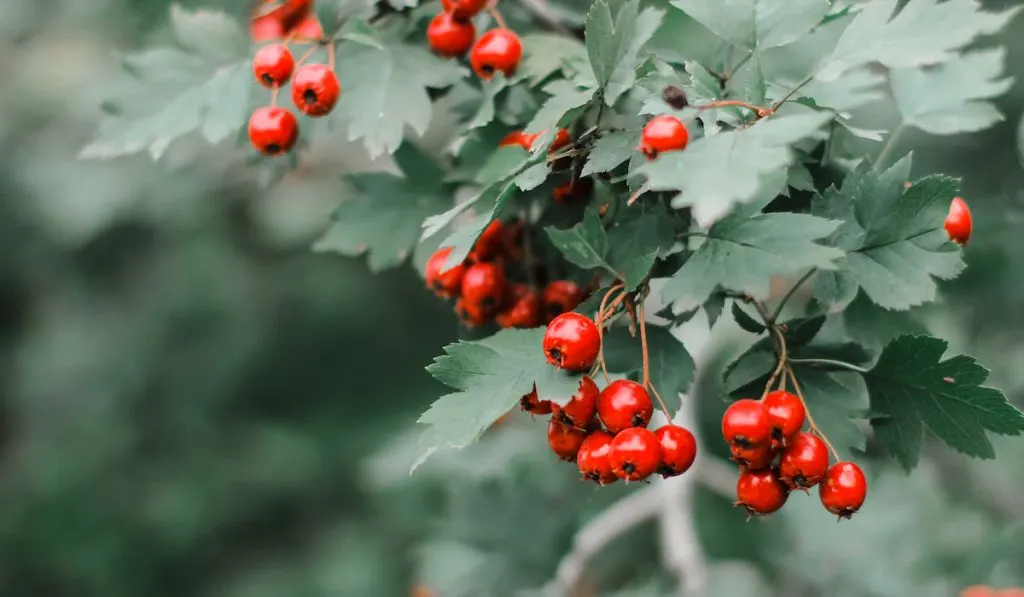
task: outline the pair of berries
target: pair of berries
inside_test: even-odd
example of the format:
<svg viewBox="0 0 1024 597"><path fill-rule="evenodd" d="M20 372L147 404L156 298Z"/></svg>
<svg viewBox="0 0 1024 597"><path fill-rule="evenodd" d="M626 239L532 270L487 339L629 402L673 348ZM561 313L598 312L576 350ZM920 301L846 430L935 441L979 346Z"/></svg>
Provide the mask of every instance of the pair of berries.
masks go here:
<svg viewBox="0 0 1024 597"><path fill-rule="evenodd" d="M253 58L253 70L256 80L265 87L276 89L291 81L291 97L298 110L311 117L321 117L327 115L334 107L340 95L341 89L336 74L327 64L307 64L295 69L295 60L287 45L278 43L262 47ZM249 139L255 148L266 155L276 155L290 151L294 147L299 135L299 126L296 116L285 108L271 105L257 108L250 117L248 128Z"/></svg>
<svg viewBox="0 0 1024 597"><path fill-rule="evenodd" d="M591 377L584 376L575 395L563 406L539 399L535 389L520 400L522 410L538 415L552 414L548 429L548 444L560 459L576 463L582 478L603 485L622 479L626 481L640 481L656 473L666 478L682 474L692 466L696 456L696 441L691 432L681 426L665 425L653 432L647 428L653 413L653 404L647 391L641 384L627 380L615 380L601 392Z"/></svg>
<svg viewBox="0 0 1024 597"><path fill-rule="evenodd" d="M642 131L639 149L648 160L655 160L661 153L684 150L689 140L689 133L685 126L677 117L668 114L656 116L645 125Z"/></svg>
<svg viewBox="0 0 1024 597"><path fill-rule="evenodd" d="M486 7L488 0L442 0L443 11L432 19L427 29L427 40L430 47L439 55L450 58L462 56L470 50L470 64L476 74L483 79L491 79L497 71L509 76L514 74L522 57L523 50L521 41L517 34L506 28L494 29L486 32L477 40L475 27L471 19Z"/></svg>
<svg viewBox="0 0 1024 597"><path fill-rule="evenodd" d="M840 462L830 467L829 451L825 442L815 434L801 431L806 418L806 410L801 398L785 391L775 391L767 394L762 401L743 399L733 403L726 411L722 420L722 433L730 448L733 460L740 465L741 473L737 485L737 505L742 506L752 515L766 515L781 509L793 489L805 490L819 485L819 497L824 507L841 518L850 518L863 505L867 489L866 480L860 468L852 462Z"/></svg>
<svg viewBox="0 0 1024 597"><path fill-rule="evenodd" d="M267 6L273 3L273 0L261 0L257 5L252 16L250 24L250 35L253 41L257 43L284 39L290 36L307 41L319 40L323 38L324 34L322 26L313 8L313 0L287 0L268 9Z"/></svg>
<svg viewBox="0 0 1024 597"><path fill-rule="evenodd" d="M593 180L589 178L580 178L573 175L569 181L556 187L553 192L553 196L556 202L566 204L589 199L593 189ZM520 147L528 152L532 152L539 137L547 131L528 133L522 130L516 130L507 134L498 144L499 148L506 147ZM559 129L548 150L549 155L553 154L573 143L573 139L568 129ZM560 170L567 168L571 163L571 158L566 157L555 161L552 165L553 169Z"/></svg>

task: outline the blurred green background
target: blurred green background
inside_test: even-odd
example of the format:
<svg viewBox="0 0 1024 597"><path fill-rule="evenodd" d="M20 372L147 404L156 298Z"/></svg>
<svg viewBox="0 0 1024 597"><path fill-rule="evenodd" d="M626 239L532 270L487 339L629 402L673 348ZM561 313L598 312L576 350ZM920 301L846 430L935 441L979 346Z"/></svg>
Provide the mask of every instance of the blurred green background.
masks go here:
<svg viewBox="0 0 1024 597"><path fill-rule="evenodd" d="M342 194L339 173L373 166L358 147L327 131L314 136L312 154L274 188L262 190L241 149L182 141L157 165L145 155L105 162L75 160L96 124L105 84L117 73L116 51L167 40L165 0L3 0L0 17L0 412L0 595L14 597L291 597L408 595L413 585L429 586L437 597L507 596L547 580L582 520L630 490L618 486L597 492L547 454L543 425L517 419L471 450L439 458L410 479L407 475L414 418L443 391L422 369L459 332L450 308L428 295L411 267L372 277L361 262L309 251ZM864 513L838 526L809 499L798 495L778 518L749 524L720 497L698 494L698 523L718 595L949 596L970 582L1024 586L1024 440L996 438L997 462L970 461L940 448L909 478L885 463L871 467L872 491ZM916 149L915 174L942 171L961 176L975 217L975 237L965 255L970 267L923 316L929 328L994 370L990 381L1024 404L1024 233L1024 175L1017 147L1024 86L1018 83L999 103L1008 118L1002 126L980 134L938 139L909 134L899 150ZM645 526L601 554L589 578L603 588L639 586L637 595L656 595L663 585L653 527ZM1024 78L1024 18L1000 37L1010 47L1009 71ZM721 405L711 397L717 374L699 381L706 437L713 437ZM217 6L242 17L247 0L187 0L184 7ZM892 110L885 106L866 115L884 123ZM440 117L432 137L443 138L444 118ZM734 330L720 330L728 351Z"/></svg>

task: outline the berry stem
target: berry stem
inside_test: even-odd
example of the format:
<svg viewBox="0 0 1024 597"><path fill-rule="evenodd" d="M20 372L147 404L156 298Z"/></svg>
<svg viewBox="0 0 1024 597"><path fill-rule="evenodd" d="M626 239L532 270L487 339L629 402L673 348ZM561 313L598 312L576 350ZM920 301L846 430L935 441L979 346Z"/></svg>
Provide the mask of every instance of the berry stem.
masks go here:
<svg viewBox="0 0 1024 597"><path fill-rule="evenodd" d="M778 363L769 378L765 386L761 399L762 401L771 390L772 386L779 377L788 367L788 356L787 347L784 336L778 326L769 322L769 328L774 337L778 354Z"/></svg>
<svg viewBox="0 0 1024 597"><path fill-rule="evenodd" d="M628 199L626 203L627 206L630 206L638 200L640 196L646 193L650 188L648 183L645 183L633 193L631 195Z"/></svg>
<svg viewBox="0 0 1024 597"><path fill-rule="evenodd" d="M787 364L786 370L793 383L795 391L797 395L804 407L810 431L822 439L835 461L839 462L841 459L838 453L826 436L816 424L804 397L803 393L796 376L791 366Z"/></svg>
<svg viewBox="0 0 1024 597"><path fill-rule="evenodd" d="M830 367L844 369L863 374L867 374L868 370L864 368L847 362L830 359L816 358L806 358L802 359L790 359L789 362L792 365L804 365Z"/></svg>
<svg viewBox="0 0 1024 597"><path fill-rule="evenodd" d="M763 118L771 115L775 111L771 108L766 108L758 106L739 100L720 100L705 105L693 106L699 110L703 110L727 107L738 107L747 109L755 113L758 118Z"/></svg>
<svg viewBox="0 0 1024 597"><path fill-rule="evenodd" d="M802 276L787 292L779 303L771 316L771 320L774 321L778 318L786 304L795 294L800 287L816 273L816 268L812 268Z"/></svg>
<svg viewBox="0 0 1024 597"><path fill-rule="evenodd" d="M614 311L625 296L624 285L620 283L612 286L603 297L596 316L595 321L598 330L599 344L600 347L595 368L599 367L605 379L606 383L610 383L610 377L603 354L603 336L605 321ZM608 306L609 298L618 290L624 291Z"/></svg>
<svg viewBox="0 0 1024 597"><path fill-rule="evenodd" d="M336 49L334 44L330 44L327 46L328 62L328 66L331 71L335 71L336 55Z"/></svg>
<svg viewBox="0 0 1024 597"><path fill-rule="evenodd" d="M294 70L296 70L305 63L305 62L317 48L317 46L312 46L305 51L298 59L295 64Z"/></svg>
<svg viewBox="0 0 1024 597"><path fill-rule="evenodd" d="M280 89L280 85L275 85L271 91L270 102L270 106L275 107L277 106L277 102Z"/></svg>
<svg viewBox="0 0 1024 597"><path fill-rule="evenodd" d="M493 2L487 9L490 14L494 19L500 29L508 29L507 24L500 12L496 6L498 2Z"/></svg>
<svg viewBox="0 0 1024 597"><path fill-rule="evenodd" d="M807 76L781 98L774 103L770 109L773 112L777 111L782 105L796 94L796 93L813 80L817 73L816 71Z"/></svg>
<svg viewBox="0 0 1024 597"><path fill-rule="evenodd" d="M641 341L643 372L643 385L653 394L662 410L671 421L673 418L665 402L653 385L650 380L650 373L648 347L647 342L646 323L644 313L644 304L642 300L637 306L637 317L639 324Z"/></svg>

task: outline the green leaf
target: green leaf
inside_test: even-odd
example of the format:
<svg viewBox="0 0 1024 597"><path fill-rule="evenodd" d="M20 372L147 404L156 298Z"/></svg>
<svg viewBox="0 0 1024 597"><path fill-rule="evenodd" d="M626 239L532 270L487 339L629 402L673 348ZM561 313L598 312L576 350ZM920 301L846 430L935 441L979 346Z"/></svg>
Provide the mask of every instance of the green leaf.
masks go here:
<svg viewBox="0 0 1024 597"><path fill-rule="evenodd" d="M497 95L508 87L508 81L502 73L498 71L493 78L482 83L483 91L483 95L480 101L480 106L474 117L466 124L466 128L470 130L484 126L493 121L495 116L495 102Z"/></svg>
<svg viewBox="0 0 1024 597"><path fill-rule="evenodd" d="M702 227L706 227L729 212L735 204L749 202L766 190L765 184L775 184L780 170L783 174L794 159L791 145L813 134L833 117L826 113L806 114L768 118L748 128L698 139L683 151L662 154L659 158L638 168L636 173L645 175L650 189L656 191L678 191L671 204L675 208L691 207L694 218ZM779 192L784 184L783 180L771 192Z"/></svg>
<svg viewBox="0 0 1024 597"><path fill-rule="evenodd" d="M694 378L695 363L683 344L666 328L647 324L649 364L652 384L666 402L669 408L675 410L679 404L678 395L687 391ZM620 326L611 328L605 337L604 355L610 371L623 374L634 374L638 379L642 372L642 353L639 335L635 338L630 336L627 328Z"/></svg>
<svg viewBox="0 0 1024 597"><path fill-rule="evenodd" d="M635 154L639 138L639 131L615 131L604 135L596 141L581 172L581 176L610 171L628 160Z"/></svg>
<svg viewBox="0 0 1024 597"><path fill-rule="evenodd" d="M615 273L606 260L609 243L603 224L595 208L588 208L580 222L568 230L561 230L549 225L545 230L551 242L565 257L570 262L584 269L590 269L598 267L606 268L610 273Z"/></svg>
<svg viewBox="0 0 1024 597"><path fill-rule="evenodd" d="M745 311L737 302L733 302L731 310L733 317L737 324L744 330L753 334L761 334L766 330L765 326Z"/></svg>
<svg viewBox="0 0 1024 597"><path fill-rule="evenodd" d="M572 119L578 110L589 103L593 97L594 89L581 89L566 80L556 80L544 87L543 91L550 95L525 128L525 130L531 132L550 131Z"/></svg>
<svg viewBox="0 0 1024 597"><path fill-rule="evenodd" d="M635 208L617 221L608 231L610 250L608 260L612 268L622 279L627 289L633 290L640 284L650 271L656 259L671 249L674 239L670 215L663 205L659 203L639 211Z"/></svg>
<svg viewBox="0 0 1024 597"><path fill-rule="evenodd" d="M927 70L915 69L898 69L890 73L893 95L905 125L914 126L932 134L943 135L980 131L1001 121L1005 118L989 100L1002 95L1013 86L1012 78L1003 76L1006 49L1001 48L972 52L958 57L954 60Z"/></svg>
<svg viewBox="0 0 1024 597"><path fill-rule="evenodd" d="M550 33L533 33L522 36L524 56L517 70L517 75L528 77L530 85L535 86L553 74L568 67L579 66L584 66L587 59L587 48L577 40L571 37Z"/></svg>
<svg viewBox="0 0 1024 597"><path fill-rule="evenodd" d="M542 350L543 328L525 330L504 330L481 341L461 341L445 346L445 355L436 358L427 370L434 378L457 390L439 398L417 421L427 426L418 442L420 455L412 467L413 472L431 455L441 449L461 449L471 444L499 417L511 408L536 385L539 398L565 404L575 392L579 383L579 376L568 374L548 364Z"/></svg>
<svg viewBox="0 0 1024 597"><path fill-rule="evenodd" d="M409 143L404 143L395 156L405 176L381 172L351 174L346 178L355 190L355 194L343 202L333 215L333 224L314 245L315 251L333 251L349 256L368 255L368 265L371 271L376 272L401 264L410 253L418 240L423 220L450 205L453 190L442 183L443 173L431 158Z"/></svg>
<svg viewBox="0 0 1024 597"><path fill-rule="evenodd" d="M773 0L730 0L725 3L711 3L698 0L672 0L671 4L689 15L720 37L733 44L752 51L780 46L793 42L810 32L827 14L830 7L827 0L791 0L784 2Z"/></svg>
<svg viewBox="0 0 1024 597"><path fill-rule="evenodd" d="M586 28L586 45L591 66L598 86L604 93L605 102L610 106L634 84L637 58L641 49L652 37L660 25L664 15L663 11L652 8L640 10L640 0L630 0L624 4L615 16L613 25L611 8L605 0L599 0L592 5L588 16Z"/></svg>
<svg viewBox="0 0 1024 597"><path fill-rule="evenodd" d="M943 227L950 202L957 192L955 180L939 176L931 176L916 182L908 189L903 185L909 178L910 160L909 155L882 174L876 174L869 165L863 164L845 178L841 189L830 188L812 201L811 214L842 221L842 226L828 239L827 243L848 253L838 263L837 271L819 273L815 281L815 296L824 305L844 305L852 301L860 287L872 301L888 309L902 310L934 300L937 288L933 278L950 279L959 274L964 266L958 246L949 241Z"/></svg>
<svg viewBox="0 0 1024 597"><path fill-rule="evenodd" d="M473 202L473 207L483 215L469 224L457 228L452 232L440 243L439 247L448 247L452 249L447 264L452 267L466 258L478 239L490 222L500 215L503 208L515 194L516 186L511 182L505 182L492 185L483 190ZM435 225L439 222L433 221L430 225Z"/></svg>
<svg viewBox="0 0 1024 597"><path fill-rule="evenodd" d="M990 373L969 356L956 356L941 360L948 346L947 341L926 336L903 335L895 339L884 348L877 362L865 376L872 412L883 414L888 418L872 420L872 427L890 454L907 470L914 469L920 458L925 428L953 449L968 455L985 459L994 458L994 451L985 431L1001 435L1020 435L1024 430L1024 413L1009 403L1002 391L981 385Z"/></svg>
<svg viewBox="0 0 1024 597"><path fill-rule="evenodd" d="M874 0L864 6L842 34L830 56L823 61L816 75L821 80L834 80L848 70L873 62L878 62L890 68L910 68L942 63L955 58L958 50L982 36L997 33L1024 7L1018 6L999 13L983 11L981 5L973 0L911 0L893 17L899 0Z"/></svg>
<svg viewBox="0 0 1024 597"><path fill-rule="evenodd" d="M203 9L192 11L183 8L178 4L172 4L170 11L170 21L173 32L179 44L190 52L221 61L230 61L244 55L249 48L249 43L237 20L222 11Z"/></svg>
<svg viewBox="0 0 1024 597"><path fill-rule="evenodd" d="M422 47L406 45L390 45L383 49L347 42L339 48L337 71L344 88L334 114L348 122L348 139L353 140L362 139L371 157L396 151L402 142L405 126L411 127L418 135L423 135L431 121L432 107L426 88L442 88L457 82L467 71L453 62L444 60Z"/></svg>

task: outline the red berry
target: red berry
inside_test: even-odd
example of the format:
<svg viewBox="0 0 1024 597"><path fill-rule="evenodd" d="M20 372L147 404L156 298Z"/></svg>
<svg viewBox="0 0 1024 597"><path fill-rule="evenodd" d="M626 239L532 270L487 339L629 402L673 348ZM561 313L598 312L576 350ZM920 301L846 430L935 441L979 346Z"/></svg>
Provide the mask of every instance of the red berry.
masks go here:
<svg viewBox="0 0 1024 597"><path fill-rule="evenodd" d="M517 220L503 226L500 242L502 254L512 260L518 260L522 258L523 236L525 225L522 221ZM541 300L538 294L538 302Z"/></svg>
<svg viewBox="0 0 1024 597"><path fill-rule="evenodd" d="M951 203L949 211L944 223L945 229L950 239L958 244L965 245L969 241L972 231L972 215L965 201L960 197L954 197Z"/></svg>
<svg viewBox="0 0 1024 597"><path fill-rule="evenodd" d="M671 424L660 427L654 432L659 442L661 457L661 464L658 471L664 479L679 475L687 471L696 459L697 447L696 439L690 431L683 427Z"/></svg>
<svg viewBox="0 0 1024 597"><path fill-rule="evenodd" d="M285 108L270 106L256 108L250 117L248 125L248 135L253 146L261 152L267 155L275 155L289 151L294 147L299 133L298 122L294 114Z"/></svg>
<svg viewBox="0 0 1024 597"><path fill-rule="evenodd" d="M518 36L513 31L503 28L486 31L475 43L470 54L470 64L478 76L484 79L491 79L498 70L508 76L512 75L517 68L522 55L522 45Z"/></svg>
<svg viewBox="0 0 1024 597"><path fill-rule="evenodd" d="M530 393L523 396L520 400L520 406L522 410L537 415L551 414L553 403L547 400L541 401L534 386Z"/></svg>
<svg viewBox="0 0 1024 597"><path fill-rule="evenodd" d="M965 588L960 592L959 597L1003 597L1002 592L996 592L996 590L984 585L973 585Z"/></svg>
<svg viewBox="0 0 1024 597"><path fill-rule="evenodd" d="M770 444L766 444L750 447L742 447L734 444L730 445L731 459L739 465L742 470L761 470L770 467L777 453Z"/></svg>
<svg viewBox="0 0 1024 597"><path fill-rule="evenodd" d="M587 431L563 424L555 419L553 419L549 422L548 433L548 442L553 451L563 460L570 461L575 461L581 445L588 434Z"/></svg>
<svg viewBox="0 0 1024 597"><path fill-rule="evenodd" d="M583 376L581 380L577 391L572 398L564 407L557 404L553 404L554 417L566 425L571 425L583 429L587 428L595 416L597 399L600 392L595 382L588 376Z"/></svg>
<svg viewBox="0 0 1024 597"><path fill-rule="evenodd" d="M444 11L451 13L453 17L461 19L467 19L472 17L479 13L487 5L487 0L441 0L442 7Z"/></svg>
<svg viewBox="0 0 1024 597"><path fill-rule="evenodd" d="M771 426L768 411L761 402L750 399L742 399L735 402L728 407L723 416L722 423L723 436L729 444L745 448L766 445L770 442L771 434Z"/></svg>
<svg viewBox="0 0 1024 597"><path fill-rule="evenodd" d="M752 515L764 515L773 513L782 508L788 497L788 489L779 479L774 471L770 469L756 471L751 470L741 473L737 483L737 497L736 506L743 506Z"/></svg>
<svg viewBox="0 0 1024 597"><path fill-rule="evenodd" d="M596 324L590 318L570 311L558 316L548 324L543 340L543 349L549 363L556 367L571 371L583 371L590 368L596 359L600 349L600 335Z"/></svg>
<svg viewBox="0 0 1024 597"><path fill-rule="evenodd" d="M490 318L490 314L484 309L478 305L467 301L461 297L456 302L454 308L456 314L465 326L471 328L475 328L486 324Z"/></svg>
<svg viewBox="0 0 1024 597"><path fill-rule="evenodd" d="M432 50L444 57L455 57L464 55L472 45L476 35L475 27L471 21L457 18L446 12L442 12L433 18L427 27L427 37L428 43Z"/></svg>
<svg viewBox="0 0 1024 597"><path fill-rule="evenodd" d="M575 309L584 299L584 292L576 283L569 280L557 280L548 284L544 289L543 300L544 312L548 318L552 318Z"/></svg>
<svg viewBox="0 0 1024 597"><path fill-rule="evenodd" d="M643 129L641 139L640 150L648 160L654 160L661 152L676 151L686 148L689 138L688 131L683 123L676 116L666 115L658 115L648 122Z"/></svg>
<svg viewBox="0 0 1024 597"><path fill-rule="evenodd" d="M593 190L594 184L592 179L588 177L570 180L570 181L557 187L553 191L553 196L556 202L561 203L571 203L588 199Z"/></svg>
<svg viewBox="0 0 1024 597"><path fill-rule="evenodd" d="M325 64L307 64L299 68L294 75L292 83L292 99L299 110L312 117L321 117L328 114L334 107L340 95L341 90L339 82L333 70Z"/></svg>
<svg viewBox="0 0 1024 597"><path fill-rule="evenodd" d="M571 135L568 130L563 128L558 130L554 140L549 149L549 153L552 153L567 146L572 143L573 140Z"/></svg>
<svg viewBox="0 0 1024 597"><path fill-rule="evenodd" d="M475 243L473 251L476 260L481 261L487 261L492 259L502 252L503 246L503 223L499 220L493 220L483 231Z"/></svg>
<svg viewBox="0 0 1024 597"><path fill-rule="evenodd" d="M771 438L774 443L785 445L787 439L793 437L802 429L806 414L805 408L799 397L788 392L779 390L768 393L762 401L763 406L767 409L771 426Z"/></svg>
<svg viewBox="0 0 1024 597"><path fill-rule="evenodd" d="M819 485L819 497L824 507L830 512L842 518L848 519L861 508L866 498L867 488L866 479L860 467L852 462L839 462L828 469L825 478Z"/></svg>
<svg viewBox="0 0 1024 597"><path fill-rule="evenodd" d="M509 301L509 306L495 317L497 323L503 328L532 328L540 325L541 299L539 293L523 284L516 284Z"/></svg>
<svg viewBox="0 0 1024 597"><path fill-rule="evenodd" d="M536 135L530 135L521 130L517 130L509 133L499 142L498 147L518 146L527 151L530 151L532 144L536 137Z"/></svg>
<svg viewBox="0 0 1024 597"><path fill-rule="evenodd" d="M291 76L294 66L294 57L286 44L271 44L263 47L256 53L253 59L253 69L256 80L264 86L270 88L285 84Z"/></svg>
<svg viewBox="0 0 1024 597"><path fill-rule="evenodd" d="M618 477L612 469L609 457L611 450L612 435L604 431L594 431L587 436L582 443L577 455L577 461L578 467L584 479L590 480L601 485L605 485L617 481Z"/></svg>
<svg viewBox="0 0 1024 597"><path fill-rule="evenodd" d="M447 270L443 269L452 251L449 246L435 251L427 261L425 271L426 285L439 296L449 299L459 293L463 276L466 269L465 265L459 264Z"/></svg>
<svg viewBox="0 0 1024 597"><path fill-rule="evenodd" d="M636 481L644 479L657 471L661 462L661 457L659 441L653 432L643 427L632 427L616 433L610 445L609 461L614 472L618 477L630 481Z"/></svg>
<svg viewBox="0 0 1024 597"><path fill-rule="evenodd" d="M780 457L779 472L780 479L792 489L806 489L818 484L828 471L829 465L829 455L827 447L823 440L811 433L802 432L793 437Z"/></svg>
<svg viewBox="0 0 1024 597"><path fill-rule="evenodd" d="M608 430L613 433L618 433L626 429L636 427L646 427L653 414L653 404L650 396L644 386L636 382L628 380L614 380L599 395L597 403L598 416Z"/></svg>
<svg viewBox="0 0 1024 597"><path fill-rule="evenodd" d="M483 262L475 264L468 267L463 275L461 285L461 296L462 300L477 307L487 313L493 313L500 305L505 291L506 281L504 269L496 263Z"/></svg>

